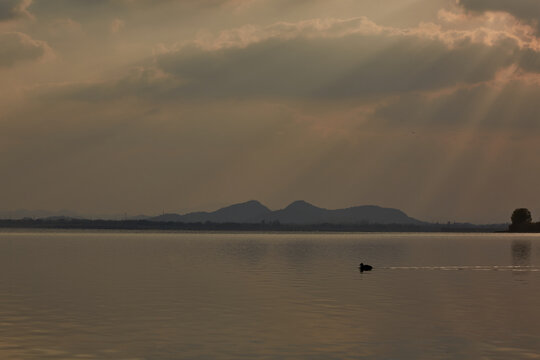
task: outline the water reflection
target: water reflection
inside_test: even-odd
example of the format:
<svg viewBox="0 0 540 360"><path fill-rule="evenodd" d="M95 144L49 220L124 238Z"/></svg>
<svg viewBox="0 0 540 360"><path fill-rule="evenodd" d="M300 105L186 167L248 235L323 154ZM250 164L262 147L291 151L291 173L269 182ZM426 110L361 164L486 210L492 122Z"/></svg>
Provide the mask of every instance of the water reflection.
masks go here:
<svg viewBox="0 0 540 360"><path fill-rule="evenodd" d="M278 248L278 255L286 259L292 264L299 266L313 259L316 246L313 241L305 240L293 240L282 243Z"/></svg>
<svg viewBox="0 0 540 360"><path fill-rule="evenodd" d="M512 264L515 266L531 266L531 250L532 246L531 241L519 240L515 240L511 242Z"/></svg>
<svg viewBox="0 0 540 360"><path fill-rule="evenodd" d="M269 246L268 244L263 242L251 240L239 240L231 243L229 242L220 245L222 245L220 250L223 254L228 256L235 261L239 261L247 265L251 266L255 266L263 261L266 256L268 256Z"/></svg>

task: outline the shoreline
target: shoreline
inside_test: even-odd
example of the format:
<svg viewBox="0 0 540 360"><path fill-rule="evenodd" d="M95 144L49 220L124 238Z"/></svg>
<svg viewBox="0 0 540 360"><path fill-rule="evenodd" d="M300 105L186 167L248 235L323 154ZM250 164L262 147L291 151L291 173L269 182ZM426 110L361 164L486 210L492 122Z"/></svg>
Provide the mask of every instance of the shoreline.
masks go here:
<svg viewBox="0 0 540 360"><path fill-rule="evenodd" d="M506 224L483 225L465 224L371 224L332 224L328 223L316 224L291 224L269 223L215 223L209 222L201 223L155 222L144 220L98 220L76 219L49 220L39 219L23 219L21 220L0 220L0 229L18 229L23 230L40 229L63 230L114 230L143 231L220 232L274 232L278 233L287 232L323 232L334 233L357 232L380 233L386 232L403 233L502 233L508 232Z"/></svg>

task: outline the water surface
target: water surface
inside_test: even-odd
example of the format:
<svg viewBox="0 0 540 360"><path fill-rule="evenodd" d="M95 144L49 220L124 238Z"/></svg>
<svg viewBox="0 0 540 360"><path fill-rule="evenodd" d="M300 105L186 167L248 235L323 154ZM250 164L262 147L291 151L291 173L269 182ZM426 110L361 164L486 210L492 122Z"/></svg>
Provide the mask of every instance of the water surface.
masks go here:
<svg viewBox="0 0 540 360"><path fill-rule="evenodd" d="M533 235L483 234L313 234L76 232L0 232L0 358L5 359L511 359L540 359L540 237ZM360 261L374 265L374 271L360 274L357 268Z"/></svg>

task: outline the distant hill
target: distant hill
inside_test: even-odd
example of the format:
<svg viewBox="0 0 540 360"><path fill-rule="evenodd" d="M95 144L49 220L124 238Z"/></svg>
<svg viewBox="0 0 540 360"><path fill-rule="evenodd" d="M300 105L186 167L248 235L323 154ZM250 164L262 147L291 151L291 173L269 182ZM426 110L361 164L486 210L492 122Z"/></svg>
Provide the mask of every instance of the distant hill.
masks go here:
<svg viewBox="0 0 540 360"><path fill-rule="evenodd" d="M394 224L421 225L426 223L410 217L400 210L375 206L360 206L343 209L331 210L317 207L304 201L295 201L285 208L280 210L272 211L258 201L248 201L248 202L232 205L213 212L196 212L183 215L175 214L164 214L147 220L162 222L179 222L190 223L203 222L226 223L245 223L278 222L285 224L321 224L325 223L334 224Z"/></svg>
<svg viewBox="0 0 540 360"><path fill-rule="evenodd" d="M273 212L270 219L279 221L283 223L304 224L317 224L321 223L344 224L372 223L383 224L422 224L423 222L410 217L400 210L375 206L361 206L332 210L317 207L304 201L295 201L284 209Z"/></svg>
<svg viewBox="0 0 540 360"><path fill-rule="evenodd" d="M12 211L4 211L0 212L0 219L12 219L35 218L52 218L50 219L59 218L82 218L82 216L75 212L67 210L52 211L42 210L33 210L20 209Z"/></svg>
<svg viewBox="0 0 540 360"><path fill-rule="evenodd" d="M126 214L82 214L74 211L68 210L48 211L50 210L36 210L19 209L11 211L0 211L0 219L26 219L30 218L35 219L44 219L53 221L57 220L76 219L91 219L126 220L126 218ZM139 215L137 216L132 216L127 219L134 220L142 220L150 218L151 216Z"/></svg>
<svg viewBox="0 0 540 360"><path fill-rule="evenodd" d="M242 203L232 205L213 212L194 212L183 215L173 214L166 214L151 218L148 220L155 221L167 221L191 223L202 222L231 223L229 222L240 223L259 223L273 212L256 200Z"/></svg>

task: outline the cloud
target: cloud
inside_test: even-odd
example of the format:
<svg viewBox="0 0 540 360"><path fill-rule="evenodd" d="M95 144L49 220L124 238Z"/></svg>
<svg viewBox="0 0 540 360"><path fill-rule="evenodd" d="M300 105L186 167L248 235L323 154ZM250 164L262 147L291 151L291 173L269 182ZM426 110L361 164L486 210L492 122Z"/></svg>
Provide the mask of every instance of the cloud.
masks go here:
<svg viewBox="0 0 540 360"><path fill-rule="evenodd" d="M159 100L182 99L264 98L338 100L370 98L413 92L430 92L453 87L462 84L477 84L492 80L500 70L518 63L532 73L538 66L538 52L521 46L523 42L502 30L490 35L489 30L448 30L434 24L423 24L419 27L403 29L380 26L365 18L349 19L319 19L294 23L278 23L265 27L248 26L221 33L213 37L202 37L188 44L174 48L162 48L157 53L153 64L141 66L119 80L72 87L63 91L78 100L99 101L128 96L142 96Z"/></svg>
<svg viewBox="0 0 540 360"><path fill-rule="evenodd" d="M159 69L152 67L139 66L129 69L128 73L116 79L103 81L83 82L75 82L44 84L41 86L32 87L27 91L34 97L47 101L60 102L64 100L70 100L78 102L94 103L103 102L113 102L125 98L143 98L152 102L162 102L171 99L179 85L177 80Z"/></svg>
<svg viewBox="0 0 540 360"><path fill-rule="evenodd" d="M39 60L52 51L45 42L33 39L25 34L17 32L12 32L8 33L0 33L0 67L10 67L20 62Z"/></svg>
<svg viewBox="0 0 540 360"><path fill-rule="evenodd" d="M26 16L30 16L29 12L27 11L28 7L32 4L32 0L2 0L0 3L0 21L7 21L15 19Z"/></svg>
<svg viewBox="0 0 540 360"><path fill-rule="evenodd" d="M85 17L88 13L106 11L106 12L115 11L123 12L135 9L146 9L162 5L167 5L185 7L211 8L225 5L235 7L241 7L245 6L253 0L184 0L180 1L168 0L94 0L90 1L86 0L33 0L35 11L41 13L55 13L58 15L72 15L77 14ZM17 2L30 3L32 0L5 0L13 3Z"/></svg>
<svg viewBox="0 0 540 360"><path fill-rule="evenodd" d="M500 11L509 13L516 17L524 20L534 25L539 32L540 30L540 1L536 0L510 0L512 1L504 0L459 0L459 4L468 10L476 12Z"/></svg>
<svg viewBox="0 0 540 360"><path fill-rule="evenodd" d="M474 32L445 31L436 26L424 26L412 29L399 29L380 27L364 18L344 21L335 20L303 22L294 24L278 24L265 29L249 28L221 34L212 41L202 40L196 44L161 54L157 58L157 65L162 71L175 77L182 85L176 89L179 96L192 97L273 97L347 98L415 91L429 91L453 86L460 83L474 84L492 79L498 70L511 65L519 48L517 41L500 36L486 45L485 39Z"/></svg>

